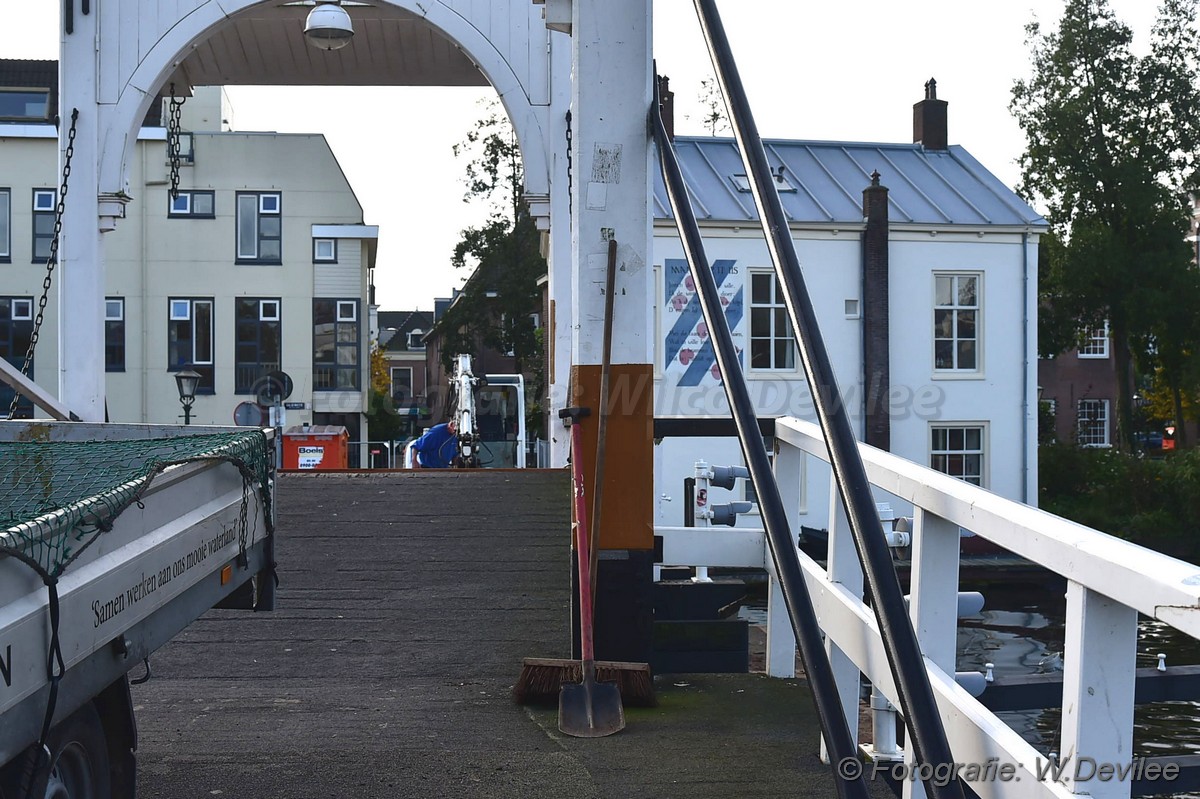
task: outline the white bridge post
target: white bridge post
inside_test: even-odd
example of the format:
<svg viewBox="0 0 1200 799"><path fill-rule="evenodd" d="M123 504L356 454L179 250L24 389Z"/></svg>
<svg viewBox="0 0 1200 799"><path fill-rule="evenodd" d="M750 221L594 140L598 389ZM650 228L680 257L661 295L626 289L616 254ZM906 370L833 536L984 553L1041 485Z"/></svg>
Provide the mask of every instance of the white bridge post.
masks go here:
<svg viewBox="0 0 1200 799"><path fill-rule="evenodd" d="M88 14L74 13L73 34L62 33L59 67L59 128L60 146L59 175L60 179L73 108L79 111L59 249L56 279L59 287L58 388L60 402L84 421L103 422L105 414L104 321L105 272L99 220L99 152L100 110L97 77L99 8Z"/></svg>
<svg viewBox="0 0 1200 799"><path fill-rule="evenodd" d="M827 566L827 574L833 583L840 584L851 594L861 600L863 593L863 574L836 480L831 478L830 484ZM826 636L826 647L849 731L852 737L857 741L860 698L860 671L850 658ZM823 762L828 762L829 757L824 738L822 738L820 755Z"/></svg>
<svg viewBox="0 0 1200 799"><path fill-rule="evenodd" d="M1059 758L1067 785L1077 793L1090 795L1094 799L1128 799L1131 791L1131 779L1101 779L1097 772L1103 765L1128 766L1134 757L1132 749L1137 630L1137 611L1073 581L1069 581L1067 589L1061 746Z"/></svg>
<svg viewBox="0 0 1200 799"><path fill-rule="evenodd" d="M766 640L766 670L770 677L794 678L797 642L773 560L768 553L764 553L764 561L769 579ZM779 442L773 463L773 468L793 542L797 540L800 529L800 509L803 495L804 465L805 454L799 448Z"/></svg>
<svg viewBox="0 0 1200 799"><path fill-rule="evenodd" d="M950 675L954 676L956 664L960 538L958 526L917 506L914 510L910 589L910 614L923 654L928 661ZM904 784L903 795L905 799L925 799L924 784L917 780L906 780ZM911 766L915 763L914 749L909 741L905 747L905 762Z"/></svg>

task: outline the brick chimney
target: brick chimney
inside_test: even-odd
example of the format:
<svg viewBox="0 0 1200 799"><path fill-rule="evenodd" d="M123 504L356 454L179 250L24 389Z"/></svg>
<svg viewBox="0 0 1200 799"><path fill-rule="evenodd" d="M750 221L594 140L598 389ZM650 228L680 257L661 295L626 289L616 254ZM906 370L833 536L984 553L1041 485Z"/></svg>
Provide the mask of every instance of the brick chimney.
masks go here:
<svg viewBox="0 0 1200 799"><path fill-rule="evenodd" d="M658 76L659 88L659 95L661 103L661 113L667 136L670 141L674 141L674 94L669 88L669 78L665 76Z"/></svg>
<svg viewBox="0 0 1200 799"><path fill-rule="evenodd" d="M936 98L936 82L932 77L925 85L925 98L913 106L913 141L922 145L926 150L948 150L947 102Z"/></svg>
<svg viewBox="0 0 1200 799"><path fill-rule="evenodd" d="M865 443L890 452L890 398L889 237L888 189L880 184L880 176L877 171L872 174L872 182L863 192L863 213L866 224L862 237L862 319Z"/></svg>

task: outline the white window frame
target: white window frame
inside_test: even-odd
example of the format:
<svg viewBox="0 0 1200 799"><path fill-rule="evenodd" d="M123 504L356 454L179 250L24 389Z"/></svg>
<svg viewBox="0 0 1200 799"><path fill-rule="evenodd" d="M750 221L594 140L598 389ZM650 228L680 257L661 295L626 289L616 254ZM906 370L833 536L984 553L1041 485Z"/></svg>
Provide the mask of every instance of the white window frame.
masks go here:
<svg viewBox="0 0 1200 799"><path fill-rule="evenodd" d="M989 486L989 477L990 425L984 421L939 421L929 424L926 440L928 448L927 462L932 469L972 484L976 484L960 475L956 475L941 471L933 465L935 456L979 455L979 486L985 488ZM975 449L964 448L960 449L935 449L933 439L936 430L956 431L978 430L980 435L979 448Z"/></svg>
<svg viewBox="0 0 1200 799"><path fill-rule="evenodd" d="M1077 352L1079 359L1108 359L1110 355L1110 347L1109 343L1110 337L1109 323L1106 319L1102 328L1090 328L1084 331L1083 341Z"/></svg>
<svg viewBox="0 0 1200 799"><path fill-rule="evenodd" d="M415 328L407 333L407 348L412 349L424 349L425 346L421 339L425 334L425 332L419 328Z"/></svg>
<svg viewBox="0 0 1200 799"><path fill-rule="evenodd" d="M978 379L984 376L983 307L984 285L984 275L983 271L959 270L937 271L932 273L931 310L932 308L931 362L934 379L953 379L957 378ZM975 311L975 366L967 368L956 367L946 368L937 366L937 354L936 315L938 310L948 310L955 314L959 311ZM954 304L946 306L939 305L937 299L937 284L939 278L949 278L953 279L972 278L976 281L975 306L957 305L958 291L954 290ZM960 339L957 334L957 316L954 315L953 335L951 339L954 362L958 359L957 344L968 339Z"/></svg>
<svg viewBox="0 0 1200 799"><path fill-rule="evenodd" d="M280 300L270 299L259 300L259 321L280 321L281 304Z"/></svg>
<svg viewBox="0 0 1200 799"><path fill-rule="evenodd" d="M264 192L259 194L259 213L266 215L276 215L280 214L281 202L281 193L277 192Z"/></svg>
<svg viewBox="0 0 1200 799"><path fill-rule="evenodd" d="M337 246L336 239L330 238L313 238L313 258L314 262L318 262L337 263ZM322 249L322 245L328 245L328 252L323 254Z"/></svg>
<svg viewBox="0 0 1200 799"><path fill-rule="evenodd" d="M415 370L410 366L391 366L388 373L389 383L390 397L394 398L396 393L395 382L395 373L398 371L407 371L409 375L408 387L410 392L410 398L415 395Z"/></svg>
<svg viewBox="0 0 1200 799"><path fill-rule="evenodd" d="M783 288L773 270L761 268L752 268L747 270L747 282L748 296L745 304L746 312L746 335L747 349L745 355L748 375L764 375L795 374L799 368L800 362L797 338L789 316L786 321L792 345L792 366L753 366L753 345L756 338L753 334L753 312L755 308L770 308L772 321L771 348L771 360L774 361L775 343L779 338L774 329L774 322L776 311L782 309L786 315L786 306L782 296ZM772 281L772 290L774 298L769 305L755 304L753 297L753 285L755 277L760 275L769 276Z"/></svg>
<svg viewBox="0 0 1200 799"><path fill-rule="evenodd" d="M124 321L124 298L106 298L105 303L105 321Z"/></svg>
<svg viewBox="0 0 1200 799"><path fill-rule="evenodd" d="M10 306L11 310L11 319L14 321L29 321L33 319L33 300L30 298L12 298ZM18 310L18 308L23 308L23 310Z"/></svg>
<svg viewBox="0 0 1200 799"><path fill-rule="evenodd" d="M1109 399L1091 398L1080 398L1076 406L1076 435L1080 446L1091 448L1111 448L1110 427L1110 403ZM1090 407L1098 408L1101 412L1100 417L1088 420L1097 425L1101 435L1099 440L1084 440L1083 417L1083 410L1086 404ZM1094 438L1089 435L1089 439Z"/></svg>
<svg viewBox="0 0 1200 799"><path fill-rule="evenodd" d="M190 192L182 191L173 197L169 197L169 213L173 215L191 215L192 211L191 202L192 197Z"/></svg>
<svg viewBox="0 0 1200 799"><path fill-rule="evenodd" d="M169 321L186 321L192 318L191 313L192 305L191 300L185 299L173 299L170 303Z"/></svg>
<svg viewBox="0 0 1200 799"><path fill-rule="evenodd" d="M50 189L37 189L33 191L33 203L32 210L35 212L54 212L56 209L56 190ZM49 203L45 203L46 199Z"/></svg>
<svg viewBox="0 0 1200 799"><path fill-rule="evenodd" d="M357 322L357 303L353 301L343 300L338 300L336 308L336 322ZM348 309L348 314L344 313L344 309Z"/></svg>
<svg viewBox="0 0 1200 799"><path fill-rule="evenodd" d="M844 298L844 315L846 319L855 320L861 318L861 303L859 299L855 298Z"/></svg>

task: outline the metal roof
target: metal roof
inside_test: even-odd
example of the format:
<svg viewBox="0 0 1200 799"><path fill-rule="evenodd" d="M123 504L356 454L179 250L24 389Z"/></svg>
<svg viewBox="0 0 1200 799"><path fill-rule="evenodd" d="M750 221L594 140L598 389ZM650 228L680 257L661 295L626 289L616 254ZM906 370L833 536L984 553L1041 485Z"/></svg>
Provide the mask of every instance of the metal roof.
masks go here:
<svg viewBox="0 0 1200 799"><path fill-rule="evenodd" d="M872 172L879 171L881 184L889 189L889 216L891 224L989 226L1046 226L1044 219L960 146L953 145L947 150L926 150L922 145L790 140L764 140L764 146L772 172L781 174L792 189L779 192L785 212L791 222L854 225L863 223L862 191L870 185ZM746 172L734 139L679 136L673 141L698 221L757 222L758 216L751 193L739 190L735 177ZM654 193L656 219L672 218L661 176L656 174Z"/></svg>

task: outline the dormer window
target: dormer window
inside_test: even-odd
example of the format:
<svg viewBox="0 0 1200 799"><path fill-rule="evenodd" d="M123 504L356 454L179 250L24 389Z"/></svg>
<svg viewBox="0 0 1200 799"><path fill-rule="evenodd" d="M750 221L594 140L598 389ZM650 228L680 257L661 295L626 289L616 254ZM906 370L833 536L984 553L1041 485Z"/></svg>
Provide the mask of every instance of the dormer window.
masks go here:
<svg viewBox="0 0 1200 799"><path fill-rule="evenodd" d="M796 192L797 188L792 184L784 174L784 167L780 166L778 170L771 173L775 181L778 192ZM751 193L750 183L746 174L735 174L730 176L730 179L739 193Z"/></svg>
<svg viewBox="0 0 1200 799"><path fill-rule="evenodd" d="M422 340L425 332L418 328L409 332L407 345L409 349L424 349L425 346Z"/></svg>
<svg viewBox="0 0 1200 799"><path fill-rule="evenodd" d="M44 122L49 119L49 106L50 90L43 88L6 88L0 88L0 120L9 121Z"/></svg>

